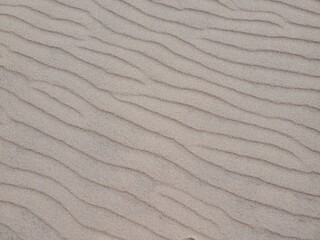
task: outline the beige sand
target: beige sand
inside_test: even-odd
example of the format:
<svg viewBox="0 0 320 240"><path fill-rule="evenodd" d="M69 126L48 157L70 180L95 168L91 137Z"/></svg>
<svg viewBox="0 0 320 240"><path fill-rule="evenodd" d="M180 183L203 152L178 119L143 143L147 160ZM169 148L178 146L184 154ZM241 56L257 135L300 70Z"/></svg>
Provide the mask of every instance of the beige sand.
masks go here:
<svg viewBox="0 0 320 240"><path fill-rule="evenodd" d="M316 0L0 0L0 240L44 240L63 239L86 240L209 240L241 240L320 239L320 2Z"/></svg>

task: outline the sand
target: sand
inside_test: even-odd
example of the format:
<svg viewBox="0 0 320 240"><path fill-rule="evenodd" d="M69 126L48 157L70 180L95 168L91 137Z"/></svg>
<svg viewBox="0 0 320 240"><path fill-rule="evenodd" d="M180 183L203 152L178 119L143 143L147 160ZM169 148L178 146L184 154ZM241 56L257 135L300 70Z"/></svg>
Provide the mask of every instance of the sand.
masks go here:
<svg viewBox="0 0 320 240"><path fill-rule="evenodd" d="M91 240L269 240L291 239L320 240L320 2L316 0L60 0L0 0L0 240L49 240L58 239Z"/></svg>

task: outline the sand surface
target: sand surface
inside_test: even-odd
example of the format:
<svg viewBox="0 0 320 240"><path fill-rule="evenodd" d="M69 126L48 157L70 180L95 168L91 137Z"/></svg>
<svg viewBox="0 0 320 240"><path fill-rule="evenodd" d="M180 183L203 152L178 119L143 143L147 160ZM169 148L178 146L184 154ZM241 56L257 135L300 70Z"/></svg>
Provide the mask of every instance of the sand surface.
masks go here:
<svg viewBox="0 0 320 240"><path fill-rule="evenodd" d="M320 1L316 0L0 0L0 240L190 240L320 240Z"/></svg>

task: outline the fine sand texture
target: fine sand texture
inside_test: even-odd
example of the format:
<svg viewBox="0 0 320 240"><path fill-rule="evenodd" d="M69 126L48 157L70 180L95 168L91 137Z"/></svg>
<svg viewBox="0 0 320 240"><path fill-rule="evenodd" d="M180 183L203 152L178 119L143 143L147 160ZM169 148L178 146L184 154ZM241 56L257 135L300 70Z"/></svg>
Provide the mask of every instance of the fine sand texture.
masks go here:
<svg viewBox="0 0 320 240"><path fill-rule="evenodd" d="M0 0L0 240L244 240L320 240L320 0Z"/></svg>

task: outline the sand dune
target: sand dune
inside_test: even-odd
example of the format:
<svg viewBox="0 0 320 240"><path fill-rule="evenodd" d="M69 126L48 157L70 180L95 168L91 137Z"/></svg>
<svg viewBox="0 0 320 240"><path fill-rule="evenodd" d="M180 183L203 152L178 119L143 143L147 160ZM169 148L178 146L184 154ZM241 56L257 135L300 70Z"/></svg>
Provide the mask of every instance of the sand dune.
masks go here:
<svg viewBox="0 0 320 240"><path fill-rule="evenodd" d="M100 240L279 240L285 239L320 240L320 2L316 0L117 0L0 0L0 240L45 240L49 239Z"/></svg>

